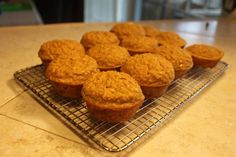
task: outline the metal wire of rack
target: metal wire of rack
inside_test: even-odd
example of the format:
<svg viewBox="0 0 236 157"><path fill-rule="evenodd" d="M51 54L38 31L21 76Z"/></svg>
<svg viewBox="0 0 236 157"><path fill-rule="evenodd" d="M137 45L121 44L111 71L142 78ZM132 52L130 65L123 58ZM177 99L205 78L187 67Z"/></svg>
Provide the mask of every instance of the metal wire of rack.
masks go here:
<svg viewBox="0 0 236 157"><path fill-rule="evenodd" d="M212 69L196 67L190 71L182 78L177 80L171 85L166 93L162 97L155 99L146 99L143 105L132 119L123 123L112 124L107 122L101 121L91 118L85 104L82 100L77 100L58 96L53 90L51 85L44 75L44 68L42 65L38 65L14 72L15 79L33 92L36 97L40 100L49 108L51 108L60 115L76 129L80 130L87 137L106 150L115 152L123 150L127 148L153 129L156 128L165 122L189 101L193 97L221 75L228 68L228 64L224 62L220 62Z"/></svg>

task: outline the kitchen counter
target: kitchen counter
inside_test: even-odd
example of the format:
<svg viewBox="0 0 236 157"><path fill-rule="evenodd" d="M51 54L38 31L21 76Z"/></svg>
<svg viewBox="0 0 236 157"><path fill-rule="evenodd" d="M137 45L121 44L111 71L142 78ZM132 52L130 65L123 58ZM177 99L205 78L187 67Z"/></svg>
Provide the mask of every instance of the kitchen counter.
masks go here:
<svg viewBox="0 0 236 157"><path fill-rule="evenodd" d="M156 131L153 135L148 137L141 143L136 146L124 151L117 153L111 153L104 150L100 150L89 144L74 132L63 124L60 120L53 115L31 96L28 91L21 88L13 79L13 74L16 70L41 63L37 53L41 44L48 40L64 38L79 40L85 31L98 30L109 30L113 24L111 23L77 23L46 25L7 27L0 27L0 115L0 152L1 156L32 156L36 157L57 156L70 157L77 156L132 156L139 157L143 156L147 157L156 156L166 157L173 156L177 157L188 156L236 156L236 69L236 20L232 19L224 19L217 21L208 21L208 27L206 27L207 21L148 21L140 23L153 25L163 30L169 30L178 32L181 36L187 40L189 44L196 43L201 43L212 44L222 49L225 53L223 60L229 64L229 67L223 75L187 104L187 106L171 120L165 125Z"/></svg>

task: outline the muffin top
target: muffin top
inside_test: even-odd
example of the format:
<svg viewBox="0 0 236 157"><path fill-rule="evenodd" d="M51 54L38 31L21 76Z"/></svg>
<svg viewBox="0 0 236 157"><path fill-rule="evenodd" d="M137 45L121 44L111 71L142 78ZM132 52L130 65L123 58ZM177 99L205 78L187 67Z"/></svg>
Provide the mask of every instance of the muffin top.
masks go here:
<svg viewBox="0 0 236 157"><path fill-rule="evenodd" d="M125 36L134 35L139 35L143 36L145 35L145 31L141 25L136 24L132 22L127 22L123 23L119 23L113 26L111 30L110 31L114 33L121 39Z"/></svg>
<svg viewBox="0 0 236 157"><path fill-rule="evenodd" d="M143 27L145 31L145 35L149 37L153 37L157 36L160 32L161 31L156 28L152 26L145 25L144 27L143 25Z"/></svg>
<svg viewBox="0 0 236 157"><path fill-rule="evenodd" d="M124 107L131 105L135 102L144 100L144 95L143 95L140 87L136 81L129 75L125 73L121 72L112 71L109 71L105 72L99 72L95 74L86 81L85 82L83 86L82 94L87 98L91 99L95 104L96 106L96 102L103 105L113 109L118 108L122 108L124 104L125 105ZM109 106L106 105L108 104Z"/></svg>
<svg viewBox="0 0 236 157"><path fill-rule="evenodd" d="M38 53L39 57L44 60L52 60L59 56L63 55L68 56L70 56L76 54L85 54L85 51L83 46L78 42L73 40L64 39L62 40L54 40L48 41L42 44Z"/></svg>
<svg viewBox="0 0 236 157"><path fill-rule="evenodd" d="M73 56L69 56L65 57L66 56L61 56L57 58L51 62L46 70L46 76L49 80L60 83L70 85L79 85L84 83L84 81L94 73L98 71L96 61L92 58L86 55L77 55Z"/></svg>
<svg viewBox="0 0 236 157"><path fill-rule="evenodd" d="M87 54L96 60L99 68L103 69L107 69L119 67L124 64L130 55L129 55L128 51L124 48L117 45L112 45L104 44L102 45L97 45L93 47L88 50Z"/></svg>
<svg viewBox="0 0 236 157"><path fill-rule="evenodd" d="M82 36L81 41L81 43L84 47L89 48L90 48L96 45L101 44L113 44L117 45L119 44L119 40L116 35L110 32L104 31L91 31L86 33Z"/></svg>
<svg viewBox="0 0 236 157"><path fill-rule="evenodd" d="M128 51L131 51L138 52L142 53L150 51L150 50L158 45L158 41L155 39L150 37L142 36L135 36L134 35L130 36L124 37L122 41L121 42L121 46L125 47Z"/></svg>
<svg viewBox="0 0 236 157"><path fill-rule="evenodd" d="M151 53L146 53L144 54L136 55L129 58L127 62L121 67L121 71L129 74L142 86L162 86L170 84L171 82L174 78L174 70L172 64L167 60L163 57L159 55L149 54Z"/></svg>
<svg viewBox="0 0 236 157"><path fill-rule="evenodd" d="M157 47L152 50L151 49L151 53L156 54L158 54L162 56L166 59L171 62L175 70L179 70L190 69L193 65L193 63L191 55L185 50L180 48L180 47L169 45L162 45L164 46Z"/></svg>
<svg viewBox="0 0 236 157"><path fill-rule="evenodd" d="M192 45L186 48L186 50L188 50L191 54L193 56L200 58L213 60L217 60L223 57L224 53L220 50L213 46L202 44L195 44L193 45Z"/></svg>
<svg viewBox="0 0 236 157"><path fill-rule="evenodd" d="M186 41L180 37L177 33L173 32L160 32L156 37L157 40L159 41L160 45L174 45L180 47L184 47L186 45Z"/></svg>

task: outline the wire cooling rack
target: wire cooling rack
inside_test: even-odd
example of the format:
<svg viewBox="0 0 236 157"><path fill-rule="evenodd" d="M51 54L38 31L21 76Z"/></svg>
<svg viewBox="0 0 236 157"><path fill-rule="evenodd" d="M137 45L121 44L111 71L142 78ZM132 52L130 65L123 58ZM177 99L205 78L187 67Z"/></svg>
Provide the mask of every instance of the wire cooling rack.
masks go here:
<svg viewBox="0 0 236 157"><path fill-rule="evenodd" d="M165 122L190 100L194 96L220 76L227 68L228 64L224 62L220 62L212 69L196 67L190 71L182 78L177 80L171 85L166 93L161 97L157 99L146 99L143 105L132 119L123 123L112 124L103 121L99 121L91 118L86 107L86 105L82 100L78 100L62 97L54 93L51 85L45 77L44 74L44 68L42 65L38 65L15 72L14 75L15 79L33 92L36 97L47 107L53 110L62 117L64 121L71 124L73 128L78 130L89 139L96 143L96 144L109 151L120 151L125 149L138 140L154 128L156 128Z"/></svg>

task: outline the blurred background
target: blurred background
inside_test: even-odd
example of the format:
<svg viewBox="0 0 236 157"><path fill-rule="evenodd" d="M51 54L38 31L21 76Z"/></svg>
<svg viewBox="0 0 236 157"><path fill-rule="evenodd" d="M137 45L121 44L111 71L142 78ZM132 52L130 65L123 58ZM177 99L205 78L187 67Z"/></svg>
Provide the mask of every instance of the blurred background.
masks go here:
<svg viewBox="0 0 236 157"><path fill-rule="evenodd" d="M232 18L236 18L236 13L235 9L236 5L236 0L0 0L0 26L21 25L44 24L70 22L106 22L129 21L149 20L168 19L213 19L230 17Z"/></svg>

